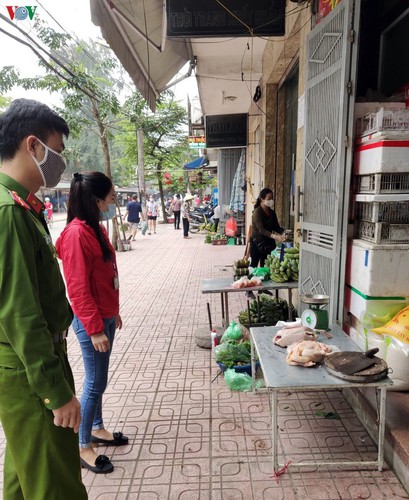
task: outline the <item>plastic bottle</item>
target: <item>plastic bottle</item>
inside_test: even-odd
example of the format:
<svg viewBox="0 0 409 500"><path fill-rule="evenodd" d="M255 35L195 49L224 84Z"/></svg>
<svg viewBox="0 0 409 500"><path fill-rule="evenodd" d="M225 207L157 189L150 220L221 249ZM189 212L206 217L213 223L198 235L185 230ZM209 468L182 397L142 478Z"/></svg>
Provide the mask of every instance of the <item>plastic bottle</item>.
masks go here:
<svg viewBox="0 0 409 500"><path fill-rule="evenodd" d="M215 348L219 343L219 341L216 330L212 329L214 330L211 330L211 339L212 355L214 355L214 352Z"/></svg>

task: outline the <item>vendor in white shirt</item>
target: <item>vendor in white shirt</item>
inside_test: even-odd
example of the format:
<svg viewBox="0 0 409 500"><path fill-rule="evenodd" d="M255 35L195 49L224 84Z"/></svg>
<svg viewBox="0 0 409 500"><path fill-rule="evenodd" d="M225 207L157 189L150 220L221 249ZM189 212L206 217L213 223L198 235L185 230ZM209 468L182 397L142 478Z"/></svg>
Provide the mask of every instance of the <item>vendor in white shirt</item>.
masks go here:
<svg viewBox="0 0 409 500"><path fill-rule="evenodd" d="M220 206L219 204L215 207L214 212L213 217L212 217L214 225L214 231L217 232L218 227L220 219Z"/></svg>

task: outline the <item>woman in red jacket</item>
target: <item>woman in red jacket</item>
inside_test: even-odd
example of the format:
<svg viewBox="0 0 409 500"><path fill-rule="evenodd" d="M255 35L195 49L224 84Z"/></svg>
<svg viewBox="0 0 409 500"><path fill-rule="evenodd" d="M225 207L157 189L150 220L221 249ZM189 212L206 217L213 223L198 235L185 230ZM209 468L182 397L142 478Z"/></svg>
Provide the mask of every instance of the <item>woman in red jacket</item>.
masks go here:
<svg viewBox="0 0 409 500"><path fill-rule="evenodd" d="M79 433L80 453L82 466L96 473L107 473L113 471L113 465L105 455L97 455L91 443L118 446L127 444L129 439L120 432L109 433L104 427L102 416L102 397L107 385L109 362L116 328L122 328L122 321L119 314L119 283L115 252L100 221L112 218L115 213L115 192L111 180L101 172L89 172L82 174L75 174L70 187L67 225L56 243L57 252L62 262L69 296L74 313L72 326L80 343L85 367L85 378L81 400L81 423Z"/></svg>

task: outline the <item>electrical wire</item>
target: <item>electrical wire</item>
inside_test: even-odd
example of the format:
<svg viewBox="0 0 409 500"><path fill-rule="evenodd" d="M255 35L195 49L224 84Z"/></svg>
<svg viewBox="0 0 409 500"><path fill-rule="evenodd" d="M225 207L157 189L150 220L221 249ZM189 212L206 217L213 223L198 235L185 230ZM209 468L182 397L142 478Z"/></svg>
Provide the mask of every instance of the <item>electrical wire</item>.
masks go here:
<svg viewBox="0 0 409 500"><path fill-rule="evenodd" d="M86 44L84 44L84 40L82 40L74 33L67 30L43 5L39 0L37 2L41 7L63 32L67 34L70 38L74 40L79 47L80 47L82 51L109 79L115 82L120 86L124 85L133 92L134 88L129 85L125 80L119 80L115 77L105 68L101 67L100 63L87 49ZM97 43L102 47L112 52L112 49L108 46Z"/></svg>

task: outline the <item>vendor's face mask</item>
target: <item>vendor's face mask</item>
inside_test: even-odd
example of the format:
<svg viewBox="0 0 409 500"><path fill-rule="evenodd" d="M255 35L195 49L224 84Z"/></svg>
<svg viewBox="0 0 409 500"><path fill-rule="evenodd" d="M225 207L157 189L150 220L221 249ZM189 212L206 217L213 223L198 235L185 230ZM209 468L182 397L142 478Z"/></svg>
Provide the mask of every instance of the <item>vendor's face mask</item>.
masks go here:
<svg viewBox="0 0 409 500"><path fill-rule="evenodd" d="M102 221L106 221L111 219L115 216L115 212L116 206L114 203L107 204L108 208L108 211L102 211L100 208L100 220Z"/></svg>
<svg viewBox="0 0 409 500"><path fill-rule="evenodd" d="M32 154L33 159L39 170L43 180L43 187L54 187L58 184L60 180L62 175L66 168L66 164L64 158L58 153L50 148L40 140L37 138L38 142L43 145L44 149L45 149L44 158L40 161Z"/></svg>
<svg viewBox="0 0 409 500"><path fill-rule="evenodd" d="M265 200L264 203L268 208L272 208L274 204L274 201L272 200Z"/></svg>

